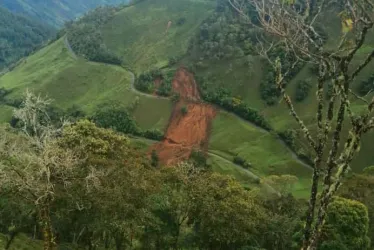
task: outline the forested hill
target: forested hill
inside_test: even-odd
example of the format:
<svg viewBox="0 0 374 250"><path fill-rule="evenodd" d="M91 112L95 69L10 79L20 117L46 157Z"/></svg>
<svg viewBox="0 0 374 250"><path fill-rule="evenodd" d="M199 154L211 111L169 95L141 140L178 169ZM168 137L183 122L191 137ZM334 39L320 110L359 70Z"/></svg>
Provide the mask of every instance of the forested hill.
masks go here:
<svg viewBox="0 0 374 250"><path fill-rule="evenodd" d="M0 70L6 66L16 61L22 57L27 56L32 51L53 35L55 31L52 27L44 24L38 21L23 15L11 13L11 12L4 8L0 7Z"/></svg>
<svg viewBox="0 0 374 250"><path fill-rule="evenodd" d="M6 8L13 12L18 13L23 13L37 18L40 20L56 27L61 27L67 19L68 20L74 19L77 17L91 9L95 8L102 5L115 5L128 2L128 0L61 0L57 1L45 0L42 1L38 0L2 0L0 4L1 6Z"/></svg>

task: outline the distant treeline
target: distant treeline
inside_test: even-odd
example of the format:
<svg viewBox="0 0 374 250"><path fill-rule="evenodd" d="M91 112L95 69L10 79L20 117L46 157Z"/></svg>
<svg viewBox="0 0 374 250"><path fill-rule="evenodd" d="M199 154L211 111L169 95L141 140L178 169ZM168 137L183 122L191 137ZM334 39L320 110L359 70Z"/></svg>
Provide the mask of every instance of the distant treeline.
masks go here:
<svg viewBox="0 0 374 250"><path fill-rule="evenodd" d="M67 35L70 44L75 53L89 60L93 61L106 63L120 65L122 64L122 59L109 50L104 43L102 34L99 28L114 16L113 15L120 9L124 7L122 5L118 7L112 7L108 6L96 8L95 10L89 12L77 21L75 22L67 22L65 26L65 31Z"/></svg>
<svg viewBox="0 0 374 250"><path fill-rule="evenodd" d="M21 58L27 56L36 49L40 47L43 43L54 35L55 31L52 27L41 23L33 19L20 14L14 14L0 6L0 71L4 68L14 63Z"/></svg>

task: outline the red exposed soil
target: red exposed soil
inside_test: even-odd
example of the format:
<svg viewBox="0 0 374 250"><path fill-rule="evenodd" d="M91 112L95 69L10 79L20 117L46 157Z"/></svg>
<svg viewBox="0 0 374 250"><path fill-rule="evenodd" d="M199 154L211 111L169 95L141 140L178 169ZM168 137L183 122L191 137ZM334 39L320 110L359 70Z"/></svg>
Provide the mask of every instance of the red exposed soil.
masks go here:
<svg viewBox="0 0 374 250"><path fill-rule="evenodd" d="M171 116L169 125L166 132L164 141L160 142L151 148L158 153L161 164L172 165L184 160L188 159L193 149L197 149L205 151L207 150L208 136L212 121L216 113L215 109L211 105L205 104L200 102L200 95L193 75L183 68L181 68L177 71L172 83L173 91L180 94L180 101L175 105ZM187 113L183 115L181 110L183 106L187 107Z"/></svg>
<svg viewBox="0 0 374 250"><path fill-rule="evenodd" d="M176 74L172 83L172 85L173 91L180 94L181 99L187 99L189 100L196 101L200 100L200 96L194 76L185 69L184 68L180 68L176 73Z"/></svg>

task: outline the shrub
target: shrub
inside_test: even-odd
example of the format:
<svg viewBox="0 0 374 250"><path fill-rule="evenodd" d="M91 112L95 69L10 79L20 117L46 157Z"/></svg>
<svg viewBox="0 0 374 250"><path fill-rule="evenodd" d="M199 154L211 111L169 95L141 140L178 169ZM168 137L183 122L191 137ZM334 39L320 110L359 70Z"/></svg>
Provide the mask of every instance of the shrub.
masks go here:
<svg viewBox="0 0 374 250"><path fill-rule="evenodd" d="M111 128L119 132L131 134L135 134L135 135L139 134L139 129L136 123L133 118L124 107L120 107L114 104L107 105L100 106L91 119L100 127L107 128Z"/></svg>
<svg viewBox="0 0 374 250"><path fill-rule="evenodd" d="M358 89L360 95L366 95L370 92L374 90L374 74L370 76L369 79L366 80L361 82Z"/></svg>
<svg viewBox="0 0 374 250"><path fill-rule="evenodd" d="M154 83L155 79L164 79L164 76L160 69L154 69L149 71L141 73L136 80L135 85L136 89L137 89L140 91L148 93L152 93L154 89ZM167 87L168 86L165 86L165 91ZM171 89L171 84L170 87Z"/></svg>
<svg viewBox="0 0 374 250"><path fill-rule="evenodd" d="M248 169L251 167L251 164L248 162L243 158L238 155L237 155L233 158L233 162L238 165L242 166L243 168Z"/></svg>
<svg viewBox="0 0 374 250"><path fill-rule="evenodd" d="M185 25L186 19L185 17L180 17L177 21L177 25L180 26L182 26L184 23Z"/></svg>
<svg viewBox="0 0 374 250"><path fill-rule="evenodd" d="M265 119L258 111L250 107L245 103L240 100L238 103L238 98L232 97L228 94L227 90L221 89L214 92L207 92L203 93L203 98L207 101L218 105L228 111L232 112L236 114L242 118L253 123L258 126L263 128L266 130L271 131L271 126Z"/></svg>
<svg viewBox="0 0 374 250"><path fill-rule="evenodd" d="M295 149L295 143L296 135L296 131L292 129L288 129L284 131L278 133L279 137L284 141L286 145L290 147L291 149Z"/></svg>
<svg viewBox="0 0 374 250"><path fill-rule="evenodd" d="M295 98L297 102L301 102L301 101L305 100L309 93L312 86L311 82L308 78L307 80L302 80L297 82L295 94Z"/></svg>
<svg viewBox="0 0 374 250"><path fill-rule="evenodd" d="M170 66L174 65L178 62L178 58L174 56L172 58L171 56L168 60L168 65Z"/></svg>
<svg viewBox="0 0 374 250"><path fill-rule="evenodd" d="M180 99L180 94L178 93L173 93L171 97L171 99L173 103L177 103Z"/></svg>
<svg viewBox="0 0 374 250"><path fill-rule="evenodd" d="M155 129L151 129L153 130L146 130L140 134L142 135L142 136L148 139L160 141L164 139L164 133L162 131Z"/></svg>
<svg viewBox="0 0 374 250"><path fill-rule="evenodd" d="M10 91L5 89L6 88L1 87L0 90L0 103L3 103L5 100L6 95L8 95Z"/></svg>
<svg viewBox="0 0 374 250"><path fill-rule="evenodd" d="M165 96L166 97L170 96L171 91L172 89L172 85L170 79L164 79L161 83L159 87L156 92L157 94L157 95L161 96Z"/></svg>
<svg viewBox="0 0 374 250"><path fill-rule="evenodd" d="M159 157L156 151L154 150L152 150L151 157L151 165L154 167L158 167L159 163Z"/></svg>
<svg viewBox="0 0 374 250"><path fill-rule="evenodd" d="M189 159L194 166L199 168L203 168L205 169L209 168L208 164L207 163L207 159L205 153L200 150L193 150L190 155Z"/></svg>
<svg viewBox="0 0 374 250"><path fill-rule="evenodd" d="M363 172L365 175L369 175L374 176L374 166L372 166L364 168Z"/></svg>
<svg viewBox="0 0 374 250"><path fill-rule="evenodd" d="M187 106L183 106L181 109L182 114L185 115L188 113L188 109Z"/></svg>

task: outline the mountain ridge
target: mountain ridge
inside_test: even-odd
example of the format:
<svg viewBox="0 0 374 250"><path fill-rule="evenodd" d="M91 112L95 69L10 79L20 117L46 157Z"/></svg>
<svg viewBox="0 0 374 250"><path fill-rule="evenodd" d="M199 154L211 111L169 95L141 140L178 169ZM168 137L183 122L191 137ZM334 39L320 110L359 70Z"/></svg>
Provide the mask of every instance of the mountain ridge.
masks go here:
<svg viewBox="0 0 374 250"><path fill-rule="evenodd" d="M66 21L73 20L86 12L99 6L106 5L112 5L123 4L128 3L128 0L91 0L87 1L83 0L74 0L52 1L24 0L3 0L0 5L6 8L15 13L20 13L28 15L33 17L41 21L46 22L51 25L55 27L62 27Z"/></svg>

